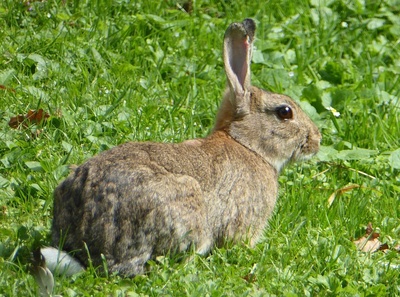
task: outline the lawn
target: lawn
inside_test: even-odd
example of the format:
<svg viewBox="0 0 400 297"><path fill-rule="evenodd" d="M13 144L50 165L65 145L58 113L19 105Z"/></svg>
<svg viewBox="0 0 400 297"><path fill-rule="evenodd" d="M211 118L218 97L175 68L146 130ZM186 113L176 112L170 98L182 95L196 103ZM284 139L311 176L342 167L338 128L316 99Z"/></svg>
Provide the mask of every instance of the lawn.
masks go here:
<svg viewBox="0 0 400 297"><path fill-rule="evenodd" d="M56 277L55 294L66 296L400 296L400 100L400 1L340 0L257 1L201 0L196 1L62 0L33 1L1 0L0 5L0 264L0 296L37 296L37 286L29 271L30 254L36 247L50 244L53 190L68 174L70 164L79 164L90 157L121 143L132 141L178 142L207 135L211 130L225 85L222 57L222 42L224 31L230 23L252 16L258 26L252 65L253 84L268 90L289 95L301 105L319 127L323 136L321 152L311 161L291 165L282 172L280 179L280 196L274 215L265 231L265 238L253 249L243 244L216 249L207 257L193 255L192 261L182 261L180 256L168 255L150 262L148 274L129 279L101 274L92 266L81 275ZM368 223L372 224L383 249L375 252L359 251L353 241L365 235Z"/></svg>

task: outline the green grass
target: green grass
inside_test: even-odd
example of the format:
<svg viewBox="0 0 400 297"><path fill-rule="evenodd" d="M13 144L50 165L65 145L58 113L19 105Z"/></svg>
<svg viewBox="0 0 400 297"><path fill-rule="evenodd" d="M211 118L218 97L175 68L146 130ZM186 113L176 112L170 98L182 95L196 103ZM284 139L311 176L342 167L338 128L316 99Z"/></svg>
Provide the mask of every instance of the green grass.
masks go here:
<svg viewBox="0 0 400 297"><path fill-rule="evenodd" d="M367 254L358 252L352 241L363 235L368 221L380 230L380 240L394 247L400 242L400 119L399 114L400 44L400 1L332 1L328 0L270 1L227 1L205 0L193 1L193 8L188 14L181 9L185 1L150 1L106 0L26 1L4 0L0 2L0 117L0 296L36 296L37 286L28 271L30 252L39 245L48 245L52 214L52 191L67 174L69 164L79 164L91 156L123 142L148 140L175 142L207 135L211 129L225 83L221 54L222 37L229 23L251 17L257 21L258 28L252 67L254 84L273 91L287 94L299 101L320 128L323 135L323 146L318 157L307 163L292 165L282 173L279 203L265 233L265 239L252 250L244 244L217 249L207 257L196 257L187 263L173 256L153 261L149 274L131 279L100 275L92 268L80 276L56 278L55 293L67 296L389 296L400 295L400 256L397 252ZM25 129L13 129L7 124L12 117L42 108L51 115L43 125L31 125ZM338 195L330 207L327 202L332 193L352 184L360 186ZM328 107L336 109L341 116L335 117Z"/></svg>

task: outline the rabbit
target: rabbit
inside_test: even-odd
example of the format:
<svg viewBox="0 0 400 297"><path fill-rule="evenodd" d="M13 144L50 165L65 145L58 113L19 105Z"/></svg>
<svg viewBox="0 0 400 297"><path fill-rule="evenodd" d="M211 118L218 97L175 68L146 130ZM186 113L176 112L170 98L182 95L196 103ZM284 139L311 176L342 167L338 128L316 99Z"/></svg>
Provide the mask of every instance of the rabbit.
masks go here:
<svg viewBox="0 0 400 297"><path fill-rule="evenodd" d="M219 247L227 241L235 243L244 241L253 246L259 241L274 208L278 193L278 175L287 163L310 158L319 150L321 136L317 127L292 99L284 95L272 93L250 85L250 65L256 26L252 19L246 19L241 23L232 23L225 32L223 46L223 58L227 81L227 87L211 133L206 138L190 140L178 143L130 142L115 147L88 160L77 168L54 190L54 216L52 226L52 245L74 253L74 257L83 265L102 266L104 258L109 272L131 277L146 272L146 261L161 255L182 252L192 249L198 254L205 255L214 247Z"/></svg>

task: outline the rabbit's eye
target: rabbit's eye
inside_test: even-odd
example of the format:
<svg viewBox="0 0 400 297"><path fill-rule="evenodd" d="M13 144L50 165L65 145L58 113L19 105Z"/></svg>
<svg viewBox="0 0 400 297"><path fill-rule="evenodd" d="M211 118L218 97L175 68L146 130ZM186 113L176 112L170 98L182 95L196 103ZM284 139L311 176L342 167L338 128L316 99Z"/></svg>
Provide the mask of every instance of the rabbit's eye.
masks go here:
<svg viewBox="0 0 400 297"><path fill-rule="evenodd" d="M285 120L291 119L293 118L293 114L292 109L288 106L282 106L277 109L277 114L280 119Z"/></svg>

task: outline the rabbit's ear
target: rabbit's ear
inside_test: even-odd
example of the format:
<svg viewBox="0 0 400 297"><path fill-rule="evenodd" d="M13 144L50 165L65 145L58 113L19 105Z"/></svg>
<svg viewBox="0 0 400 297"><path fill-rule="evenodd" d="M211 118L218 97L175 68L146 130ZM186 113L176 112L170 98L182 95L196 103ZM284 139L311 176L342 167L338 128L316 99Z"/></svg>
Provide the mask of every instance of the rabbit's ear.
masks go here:
<svg viewBox="0 0 400 297"><path fill-rule="evenodd" d="M231 103L236 107L236 112L240 114L248 114L250 95L250 68L252 49L256 26L252 19L246 19L241 23L232 23L228 28L225 34L224 41L224 60L225 70L232 95L230 99L235 101Z"/></svg>

